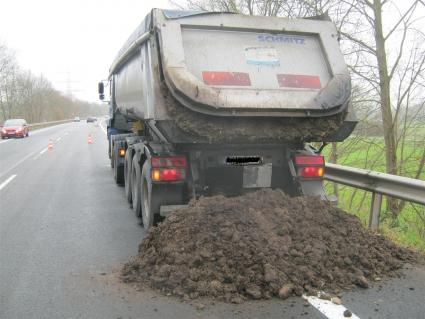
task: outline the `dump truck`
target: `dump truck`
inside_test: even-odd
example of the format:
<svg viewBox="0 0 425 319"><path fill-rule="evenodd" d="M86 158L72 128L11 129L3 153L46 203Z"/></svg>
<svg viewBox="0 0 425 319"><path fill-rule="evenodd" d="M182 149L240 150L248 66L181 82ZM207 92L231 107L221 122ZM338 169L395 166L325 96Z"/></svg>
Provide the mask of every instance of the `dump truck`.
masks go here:
<svg viewBox="0 0 425 319"><path fill-rule="evenodd" d="M351 80L339 46L339 35L334 25L326 15L301 19L254 16L222 12L181 11L153 9L125 43L110 67L108 79L99 83L100 98L104 100L107 87L109 92L110 117L107 127L111 163L116 183L125 185L125 196L137 216L142 218L144 227L148 229L169 213L199 196L220 194L234 196L248 191L266 187L280 189L291 196L310 195L327 199L323 186L324 158L319 153L326 143L340 141L348 137L356 125L356 119L350 104Z"/></svg>

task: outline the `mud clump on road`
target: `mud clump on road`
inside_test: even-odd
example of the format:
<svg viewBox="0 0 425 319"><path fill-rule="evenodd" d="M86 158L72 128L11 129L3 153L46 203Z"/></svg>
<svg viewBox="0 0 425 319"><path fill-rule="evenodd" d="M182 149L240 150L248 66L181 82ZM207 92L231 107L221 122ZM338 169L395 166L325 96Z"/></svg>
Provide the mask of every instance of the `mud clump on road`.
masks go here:
<svg viewBox="0 0 425 319"><path fill-rule="evenodd" d="M246 299L267 299L275 296L284 299L292 295L314 294L320 291L336 292L357 287L367 288L370 280L396 275L402 267L404 262L416 260L414 253L397 246L380 235L371 232L364 228L358 218L313 197L290 198L279 191L262 190L232 198L217 196L192 201L187 208L175 212L157 227L153 228L140 244L138 256L124 266L122 276L123 281L149 286L164 293L188 299L204 296L211 296L224 301L238 303Z"/></svg>

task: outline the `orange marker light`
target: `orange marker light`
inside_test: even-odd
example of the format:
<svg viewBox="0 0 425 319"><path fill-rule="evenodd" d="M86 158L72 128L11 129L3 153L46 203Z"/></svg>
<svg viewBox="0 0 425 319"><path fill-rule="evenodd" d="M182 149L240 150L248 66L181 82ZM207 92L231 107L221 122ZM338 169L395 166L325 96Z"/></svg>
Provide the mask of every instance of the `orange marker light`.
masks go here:
<svg viewBox="0 0 425 319"><path fill-rule="evenodd" d="M322 167L312 166L308 166L306 167L302 167L302 168L300 172L300 176L305 177L323 177L324 173L324 168Z"/></svg>
<svg viewBox="0 0 425 319"><path fill-rule="evenodd" d="M125 149L119 149L119 156L124 157L125 155L125 151L126 153Z"/></svg>
<svg viewBox="0 0 425 319"><path fill-rule="evenodd" d="M161 174L159 169L153 169L152 172L152 179L155 181L160 181L161 177Z"/></svg>

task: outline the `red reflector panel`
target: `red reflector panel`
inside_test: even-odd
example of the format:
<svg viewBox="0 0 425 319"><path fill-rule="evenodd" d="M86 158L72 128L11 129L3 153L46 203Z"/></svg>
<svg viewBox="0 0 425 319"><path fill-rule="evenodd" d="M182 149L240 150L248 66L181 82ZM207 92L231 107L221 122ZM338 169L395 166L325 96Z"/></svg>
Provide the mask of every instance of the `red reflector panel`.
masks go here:
<svg viewBox="0 0 425 319"><path fill-rule="evenodd" d="M298 175L304 177L323 177L324 173L324 168L319 166L306 166L308 167L304 167L300 168L299 173Z"/></svg>
<svg viewBox="0 0 425 319"><path fill-rule="evenodd" d="M152 180L155 181L177 181L184 180L185 178L185 174L186 172L184 168L162 168L160 169L153 169L152 172Z"/></svg>
<svg viewBox="0 0 425 319"><path fill-rule="evenodd" d="M318 156L307 156L299 155L294 157L296 166L315 165L324 165L324 157L322 156L316 155Z"/></svg>
<svg viewBox="0 0 425 319"><path fill-rule="evenodd" d="M226 86L224 85L233 86L251 86L250 78L248 73L234 72L222 72L206 71L202 72L203 79L205 84L210 85L221 85Z"/></svg>
<svg viewBox="0 0 425 319"><path fill-rule="evenodd" d="M319 76L302 75L286 74L278 74L277 77L279 85L279 87L302 88L319 89L321 88L321 84Z"/></svg>
<svg viewBox="0 0 425 319"><path fill-rule="evenodd" d="M152 167L186 167L187 165L187 160L185 156L174 156L172 157L152 157L151 159L151 163Z"/></svg>

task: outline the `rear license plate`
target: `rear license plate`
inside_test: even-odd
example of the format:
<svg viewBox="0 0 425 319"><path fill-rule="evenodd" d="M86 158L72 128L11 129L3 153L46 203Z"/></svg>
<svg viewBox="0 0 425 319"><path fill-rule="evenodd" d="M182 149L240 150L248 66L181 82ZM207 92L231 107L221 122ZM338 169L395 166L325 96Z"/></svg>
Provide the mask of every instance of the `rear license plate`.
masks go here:
<svg viewBox="0 0 425 319"><path fill-rule="evenodd" d="M258 166L243 166L243 188L258 188L271 187L272 167L272 163L268 163Z"/></svg>

